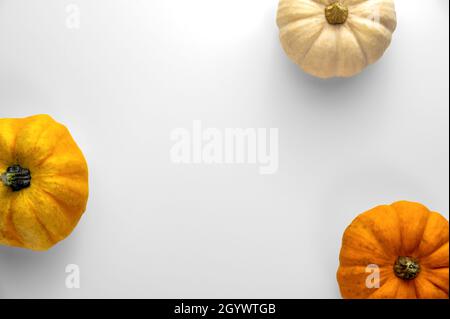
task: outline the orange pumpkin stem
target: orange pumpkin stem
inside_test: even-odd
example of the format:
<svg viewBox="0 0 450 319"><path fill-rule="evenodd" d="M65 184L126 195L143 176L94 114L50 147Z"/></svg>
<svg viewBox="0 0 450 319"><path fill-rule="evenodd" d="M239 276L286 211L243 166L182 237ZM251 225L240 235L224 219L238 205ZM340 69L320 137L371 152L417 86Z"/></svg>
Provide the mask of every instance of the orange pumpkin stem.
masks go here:
<svg viewBox="0 0 450 319"><path fill-rule="evenodd" d="M331 4L325 8L325 15L327 20L329 24L335 25L344 24L347 20L349 13L348 7L340 2L341 1L338 1Z"/></svg>
<svg viewBox="0 0 450 319"><path fill-rule="evenodd" d="M1 175L1 180L5 186L9 187L15 192L22 190L22 189L30 187L31 183L31 173L29 169L23 168L19 165L14 165L7 168L6 172Z"/></svg>
<svg viewBox="0 0 450 319"><path fill-rule="evenodd" d="M400 256L396 261L394 267L394 272L398 278L405 280L412 280L416 278L419 274L421 270L421 268L419 262L416 258L410 257Z"/></svg>

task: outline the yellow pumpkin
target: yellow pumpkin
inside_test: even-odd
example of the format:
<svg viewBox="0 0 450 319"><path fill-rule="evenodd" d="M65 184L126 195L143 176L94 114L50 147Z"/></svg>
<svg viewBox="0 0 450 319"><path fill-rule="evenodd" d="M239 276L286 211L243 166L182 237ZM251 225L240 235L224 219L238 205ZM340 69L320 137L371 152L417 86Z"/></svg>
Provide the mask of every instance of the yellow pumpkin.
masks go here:
<svg viewBox="0 0 450 319"><path fill-rule="evenodd" d="M448 299L449 283L449 223L445 218L436 212L432 212L422 205L417 203L403 201L389 205L379 206L360 215L351 224L344 233L340 255L340 264L337 274L337 278L342 296L351 299L373 298L386 299L405 299L410 298L433 299Z"/></svg>
<svg viewBox="0 0 450 319"><path fill-rule="evenodd" d="M48 249L69 235L75 227L86 208L88 196L88 168L83 155L66 128L45 114L21 119L0 119L0 244L24 248L39 251Z"/></svg>
<svg viewBox="0 0 450 319"><path fill-rule="evenodd" d="M396 14L393 0L280 0L277 18L277 23L280 30L280 40L287 55L306 72L320 78L343 77L349 77L357 74L369 65L377 61L383 54L390 44L392 35L396 28Z"/></svg>

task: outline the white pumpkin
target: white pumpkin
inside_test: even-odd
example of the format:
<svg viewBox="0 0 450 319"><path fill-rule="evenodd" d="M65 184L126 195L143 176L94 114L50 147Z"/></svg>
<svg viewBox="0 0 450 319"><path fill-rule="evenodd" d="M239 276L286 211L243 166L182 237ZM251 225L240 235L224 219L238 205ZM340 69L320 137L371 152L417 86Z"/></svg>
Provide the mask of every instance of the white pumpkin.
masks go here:
<svg viewBox="0 0 450 319"><path fill-rule="evenodd" d="M383 54L390 44L392 35L397 25L394 0L280 0L277 18L277 23L280 29L280 39L283 47L288 56L306 72L320 78L343 77L350 77L356 75L369 65L377 61Z"/></svg>

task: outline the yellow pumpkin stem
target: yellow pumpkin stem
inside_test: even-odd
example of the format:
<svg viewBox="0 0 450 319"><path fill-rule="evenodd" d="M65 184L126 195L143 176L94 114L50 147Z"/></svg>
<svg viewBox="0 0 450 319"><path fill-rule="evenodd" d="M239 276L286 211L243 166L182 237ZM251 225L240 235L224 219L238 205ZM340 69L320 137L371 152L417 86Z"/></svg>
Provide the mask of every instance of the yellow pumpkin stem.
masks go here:
<svg viewBox="0 0 450 319"><path fill-rule="evenodd" d="M419 274L421 270L421 268L418 260L412 257L399 256L394 266L394 272L397 277L404 280L412 280L416 278Z"/></svg>
<svg viewBox="0 0 450 319"><path fill-rule="evenodd" d="M347 20L349 13L348 7L340 2L341 1L338 1L331 4L325 8L325 15L327 20L329 24L335 25L344 24Z"/></svg>
<svg viewBox="0 0 450 319"><path fill-rule="evenodd" d="M29 169L23 168L19 165L14 165L7 168L6 172L1 175L1 182L6 186L11 188L15 192L19 191L23 189L31 186L31 173Z"/></svg>

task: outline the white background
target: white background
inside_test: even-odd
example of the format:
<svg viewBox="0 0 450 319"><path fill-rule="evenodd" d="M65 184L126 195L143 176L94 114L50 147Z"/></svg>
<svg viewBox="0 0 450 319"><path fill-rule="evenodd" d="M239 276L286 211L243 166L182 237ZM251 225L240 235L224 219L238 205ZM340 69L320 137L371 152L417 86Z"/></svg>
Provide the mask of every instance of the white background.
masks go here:
<svg viewBox="0 0 450 319"><path fill-rule="evenodd" d="M406 199L420 202L448 217L449 199L449 73L449 0L397 0L398 27L391 46L381 61L353 79L323 81L306 75L290 62L280 47L275 19L277 0L170 0L86 0L62 1L0 0L0 117L21 117L45 112L68 126L89 161L91 193L88 210L72 236L48 252L40 253L5 247L0 247L0 298L45 297L69 298L88 297L205 298L340 298L335 276L342 233L356 215L376 205ZM232 127L275 127L280 131L280 166L277 175L262 176L255 165L174 165L169 158L171 130L180 127L190 128L193 120L201 120L204 125L221 129ZM65 288L65 266L74 263L81 268L81 289ZM75 3L81 11L80 30L66 28L66 5Z"/></svg>

